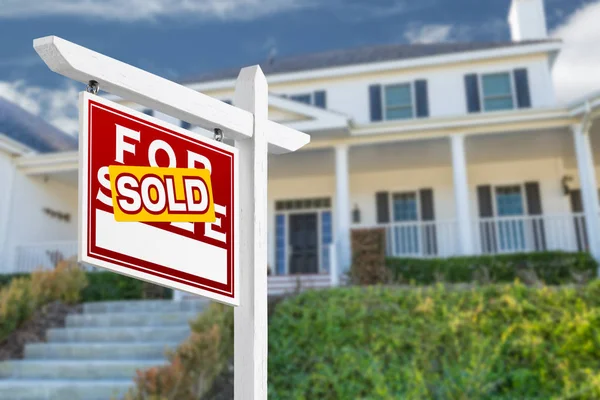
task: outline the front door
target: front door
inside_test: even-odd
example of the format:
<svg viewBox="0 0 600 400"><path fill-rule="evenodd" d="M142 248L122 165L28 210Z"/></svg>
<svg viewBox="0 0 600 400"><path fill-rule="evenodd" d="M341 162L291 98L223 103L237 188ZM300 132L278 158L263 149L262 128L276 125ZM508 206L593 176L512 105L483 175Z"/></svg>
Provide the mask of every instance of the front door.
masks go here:
<svg viewBox="0 0 600 400"><path fill-rule="evenodd" d="M318 273L318 246L317 223L317 213L304 213L300 214L289 214L290 232L290 243L291 249L289 270L291 274L314 274Z"/></svg>

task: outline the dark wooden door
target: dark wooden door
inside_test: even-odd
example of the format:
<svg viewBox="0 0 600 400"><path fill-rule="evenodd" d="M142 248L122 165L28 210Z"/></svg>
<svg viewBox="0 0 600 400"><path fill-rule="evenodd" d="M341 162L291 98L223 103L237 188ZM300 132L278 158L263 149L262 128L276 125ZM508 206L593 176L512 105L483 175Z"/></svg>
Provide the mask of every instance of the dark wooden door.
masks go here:
<svg viewBox="0 0 600 400"><path fill-rule="evenodd" d="M290 244L291 248L290 263L290 274L309 274L318 273L318 246L317 223L317 213L306 213L304 214L292 214L289 216L290 224Z"/></svg>

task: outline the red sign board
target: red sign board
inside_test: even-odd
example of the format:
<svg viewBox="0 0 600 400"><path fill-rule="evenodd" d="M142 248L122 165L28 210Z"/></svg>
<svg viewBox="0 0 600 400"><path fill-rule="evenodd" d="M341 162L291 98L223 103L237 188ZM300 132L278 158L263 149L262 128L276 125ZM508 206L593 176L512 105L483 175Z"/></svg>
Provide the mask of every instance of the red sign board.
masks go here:
<svg viewBox="0 0 600 400"><path fill-rule="evenodd" d="M237 149L138 112L95 95L82 93L80 97L80 175L79 179L80 213L80 261L161 285L203 296L232 305L239 305L238 292L237 227L238 215L238 166ZM211 222L184 222L186 218L180 215L171 222L139 222L115 218L110 170L129 171L125 167L156 167L155 181L167 171L190 173L190 169L202 169L212 185L211 205L215 208ZM162 201L160 196L170 189L154 187L145 198L149 202ZM148 171L144 168L131 168L132 177L138 171ZM135 199L131 197L123 199L125 207Z"/></svg>

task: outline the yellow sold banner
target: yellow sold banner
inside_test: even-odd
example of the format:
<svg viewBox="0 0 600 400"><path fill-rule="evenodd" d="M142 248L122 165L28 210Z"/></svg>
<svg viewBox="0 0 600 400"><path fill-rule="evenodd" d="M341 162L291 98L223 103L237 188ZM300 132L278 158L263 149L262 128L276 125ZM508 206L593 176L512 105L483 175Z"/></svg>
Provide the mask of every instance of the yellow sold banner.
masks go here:
<svg viewBox="0 0 600 400"><path fill-rule="evenodd" d="M115 220L119 222L206 222L210 223L216 220L210 173L207 169L175 168L143 167L136 167L120 165L110 165L109 172L111 185L112 199Z"/></svg>

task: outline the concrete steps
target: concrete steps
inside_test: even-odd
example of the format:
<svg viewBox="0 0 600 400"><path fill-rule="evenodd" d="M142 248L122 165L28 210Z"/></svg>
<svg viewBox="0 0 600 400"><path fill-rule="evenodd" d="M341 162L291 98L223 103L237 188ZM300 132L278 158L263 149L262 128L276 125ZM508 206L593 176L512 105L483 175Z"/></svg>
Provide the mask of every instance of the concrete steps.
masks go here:
<svg viewBox="0 0 600 400"><path fill-rule="evenodd" d="M167 350L176 348L177 343L152 342L145 342L143 343L36 343L26 345L25 352L25 359L32 360L54 360L58 359L63 360L148 360L165 358Z"/></svg>
<svg viewBox="0 0 600 400"><path fill-rule="evenodd" d="M86 314L68 315L66 321L66 327L70 328L75 327L131 327L154 326L177 326L186 325L197 316L196 312L143 312L133 313L125 312L121 313L91 314Z"/></svg>
<svg viewBox="0 0 600 400"><path fill-rule="evenodd" d="M174 326L170 327L146 327L82 328L51 329L47 331L47 341L54 343L68 343L93 342L97 343L106 342L145 342L152 341L175 342L180 342L189 336L190 331L188 326Z"/></svg>
<svg viewBox="0 0 600 400"><path fill-rule="evenodd" d="M27 380L10 380L6 381L0 380L0 399L21 400L73 400L77 399L94 400L104 400L119 399L132 387L132 383L131 379L112 380L83 380L79 381L65 380L49 380L29 379Z"/></svg>
<svg viewBox="0 0 600 400"><path fill-rule="evenodd" d="M137 369L144 369L165 364L165 359L149 360L122 360L118 361L112 360L96 360L93 362L83 362L76 360L35 360L13 361L0 364L0 379L8 378L25 379L52 379L75 380L88 380L92 379L105 380L122 380L120 379L130 380L135 374Z"/></svg>
<svg viewBox="0 0 600 400"><path fill-rule="evenodd" d="M13 360L0 363L0 400L65 400L98 400L119 399L133 384L132 380L137 370L165 364L167 360L165 354L168 349L173 349L190 335L189 321L194 319L209 303L204 300L185 300L180 302L168 301L141 301L107 302L85 304L83 314L71 315L67 317L65 329L50 329L47 333L47 343L33 343L26 345L24 360Z"/></svg>

